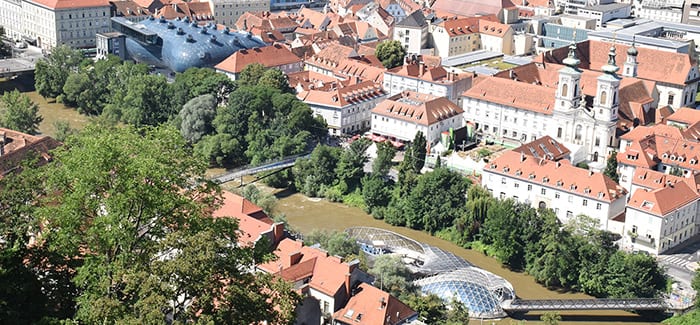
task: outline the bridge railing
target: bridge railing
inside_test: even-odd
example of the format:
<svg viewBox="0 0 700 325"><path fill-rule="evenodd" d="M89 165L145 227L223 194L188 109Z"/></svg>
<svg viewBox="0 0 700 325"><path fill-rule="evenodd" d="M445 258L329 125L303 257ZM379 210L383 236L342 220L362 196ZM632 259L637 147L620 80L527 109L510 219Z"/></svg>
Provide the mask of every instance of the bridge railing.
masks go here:
<svg viewBox="0 0 700 325"><path fill-rule="evenodd" d="M667 310L668 306L663 299L649 298L619 299L602 298L600 299L560 299L538 300L525 300L519 299L502 301L501 306L505 311L524 311L547 310Z"/></svg>
<svg viewBox="0 0 700 325"><path fill-rule="evenodd" d="M300 158L309 156L310 155L309 151L301 154L293 155L277 159L268 160L268 161L256 164L250 164L240 167L234 169L228 170L224 173L215 176L211 178L213 180L219 183L224 183L232 180L240 176L244 176L249 171L261 172L266 170L270 167L287 162L293 162Z"/></svg>

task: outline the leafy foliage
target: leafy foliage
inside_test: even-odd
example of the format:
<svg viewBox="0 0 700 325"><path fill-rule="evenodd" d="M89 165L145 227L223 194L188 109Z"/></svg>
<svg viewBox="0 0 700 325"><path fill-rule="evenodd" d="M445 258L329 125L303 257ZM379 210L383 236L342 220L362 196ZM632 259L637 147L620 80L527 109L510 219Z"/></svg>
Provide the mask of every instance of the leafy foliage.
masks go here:
<svg viewBox="0 0 700 325"><path fill-rule="evenodd" d="M375 53L377 57L387 69L390 69L402 65L404 58L406 55L406 51L398 40L393 40L389 41L385 41L378 44Z"/></svg>
<svg viewBox="0 0 700 325"><path fill-rule="evenodd" d="M327 251L330 255L334 255L343 257L355 255L359 254L359 247L355 240L349 237L346 232L338 231L324 231L315 229L304 236L305 244L310 245L318 244Z"/></svg>
<svg viewBox="0 0 700 325"><path fill-rule="evenodd" d="M213 127L212 123L216 113L216 98L210 94L205 94L194 98L187 102L180 111L179 115L180 119L180 131L183 137L188 141L192 143L197 143L203 136L212 132L213 131Z"/></svg>
<svg viewBox="0 0 700 325"><path fill-rule="evenodd" d="M606 168L604 170L603 174L609 177L616 182L620 181L619 180L619 176L617 170L617 152L613 151L610 155L607 160Z"/></svg>
<svg viewBox="0 0 700 325"><path fill-rule="evenodd" d="M418 294L412 294L405 297L403 300L406 304L418 313L418 317L427 324L441 324L445 321L445 317L447 313L447 307L441 298L434 294L425 296Z"/></svg>
<svg viewBox="0 0 700 325"><path fill-rule="evenodd" d="M392 165L392 160L396 154L396 150L392 144L388 142L380 142L376 144L377 152L377 156L374 160L372 166L372 173L379 177L387 177Z"/></svg>
<svg viewBox="0 0 700 325"><path fill-rule="evenodd" d="M37 91L41 96L55 98L63 94L63 89L70 74L77 71L84 58L82 54L79 50L75 50L66 45L61 45L52 49L51 54L47 57L38 61L35 68L35 87Z"/></svg>
<svg viewBox="0 0 700 325"><path fill-rule="evenodd" d="M293 168L295 187L304 194L310 196L315 196L321 193L321 187L330 187L336 179L335 171L339 160L340 153L338 148L323 145L319 145L312 151L310 158L302 158L298 159L296 164Z"/></svg>
<svg viewBox="0 0 700 325"><path fill-rule="evenodd" d="M77 263L72 280L78 288L76 320L85 323L161 323L167 315L176 322L253 323L264 321L289 324L293 317L293 309L299 298L288 286L261 275L245 271L252 263L267 260L269 252L237 245L235 236L236 222L228 218L211 218L211 208L220 202L216 188L203 179L205 164L190 153L183 139L174 128L112 128L93 124L79 134L68 138L66 145L55 152L55 160L44 168L39 179L45 182L46 194L36 213L41 224L50 225L39 239L49 250ZM270 303L280 308L257 308L264 303Z"/></svg>
<svg viewBox="0 0 700 325"><path fill-rule="evenodd" d="M173 89L173 106L177 107L181 107L194 98L208 94L214 96L217 104L221 104L235 88L234 82L225 75L209 68L202 68L192 67L183 72L176 75L175 80L171 86Z"/></svg>
<svg viewBox="0 0 700 325"><path fill-rule="evenodd" d="M0 126L17 131L33 135L38 133L39 124L43 121L43 117L38 114L38 106L25 95L16 90L5 92L0 99Z"/></svg>
<svg viewBox="0 0 700 325"><path fill-rule="evenodd" d="M403 262L400 256L391 254L393 255L381 255L376 258L368 273L375 277L374 285L379 288L391 294L396 297L400 297L403 293L412 291L415 289L413 285L410 281L411 272L410 271Z"/></svg>

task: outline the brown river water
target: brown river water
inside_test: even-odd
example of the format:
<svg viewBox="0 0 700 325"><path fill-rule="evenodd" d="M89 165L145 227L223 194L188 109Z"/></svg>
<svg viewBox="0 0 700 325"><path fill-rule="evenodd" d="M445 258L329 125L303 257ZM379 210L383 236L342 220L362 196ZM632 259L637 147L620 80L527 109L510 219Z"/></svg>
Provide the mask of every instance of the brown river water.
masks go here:
<svg viewBox="0 0 700 325"><path fill-rule="evenodd" d="M375 227L390 230L416 240L451 252L465 259L475 265L507 279L513 286L518 297L525 299L564 299L593 298L585 294L554 291L545 288L535 282L534 278L524 273L514 272L504 267L495 259L484 255L476 251L462 248L452 243L432 236L424 232L401 227L397 227L389 225L380 220L376 220L361 209L316 198L310 198L298 193L285 190L275 192L279 200L274 212L285 214L290 226L303 234L314 229L343 230L350 227L359 226ZM632 313L623 311L561 311L562 320L561 324L659 324ZM517 318L517 320L524 320L528 323L539 323L540 312L531 312ZM484 324L511 324L515 319L504 319L499 321L483 320ZM259 184L260 189L270 191L271 189ZM480 324L480 320L472 320L471 324ZM236 181L226 185L237 186Z"/></svg>

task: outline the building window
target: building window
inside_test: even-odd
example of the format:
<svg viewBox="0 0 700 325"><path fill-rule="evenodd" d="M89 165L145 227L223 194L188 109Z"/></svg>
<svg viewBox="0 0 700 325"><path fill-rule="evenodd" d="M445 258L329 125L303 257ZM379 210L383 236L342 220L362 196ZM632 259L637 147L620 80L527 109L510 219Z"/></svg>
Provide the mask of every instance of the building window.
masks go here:
<svg viewBox="0 0 700 325"><path fill-rule="evenodd" d="M582 137L582 127L580 124L576 126L575 135L575 140L576 140L580 141Z"/></svg>
<svg viewBox="0 0 700 325"><path fill-rule="evenodd" d="M564 83L566 84L563 84L562 89L562 97L567 97L568 95L568 84Z"/></svg>
<svg viewBox="0 0 700 325"><path fill-rule="evenodd" d="M560 193L556 192L558 193L555 193L555 199L559 199L560 197Z"/></svg>
<svg viewBox="0 0 700 325"><path fill-rule="evenodd" d="M504 192L500 192L500 194L499 198L501 199L505 199L505 193Z"/></svg>
<svg viewBox="0 0 700 325"><path fill-rule="evenodd" d="M585 206L587 206L587 199L583 199L582 205Z"/></svg>
<svg viewBox="0 0 700 325"><path fill-rule="evenodd" d="M559 127L557 131L557 137L560 138L562 137L562 133L563 131L561 127Z"/></svg>
<svg viewBox="0 0 700 325"><path fill-rule="evenodd" d="M607 101L607 93L606 91L602 91L600 97L600 103L601 105L605 105Z"/></svg>
<svg viewBox="0 0 700 325"><path fill-rule="evenodd" d="M673 93L669 93L668 98L667 104L669 105L673 105L674 98L674 94Z"/></svg>
<svg viewBox="0 0 700 325"><path fill-rule="evenodd" d="M506 184L506 179L504 176L501 181L501 184Z"/></svg>
<svg viewBox="0 0 700 325"><path fill-rule="evenodd" d="M569 219L573 217L573 215L572 211L567 211L566 216L567 219Z"/></svg>
<svg viewBox="0 0 700 325"><path fill-rule="evenodd" d="M519 183L515 182L514 181L514 186L515 188L519 188Z"/></svg>
<svg viewBox="0 0 700 325"><path fill-rule="evenodd" d="M546 195L546 189L544 188L541 189L541 194L544 195Z"/></svg>
<svg viewBox="0 0 700 325"><path fill-rule="evenodd" d="M532 190L532 185L530 184L527 185L527 190L530 191Z"/></svg>

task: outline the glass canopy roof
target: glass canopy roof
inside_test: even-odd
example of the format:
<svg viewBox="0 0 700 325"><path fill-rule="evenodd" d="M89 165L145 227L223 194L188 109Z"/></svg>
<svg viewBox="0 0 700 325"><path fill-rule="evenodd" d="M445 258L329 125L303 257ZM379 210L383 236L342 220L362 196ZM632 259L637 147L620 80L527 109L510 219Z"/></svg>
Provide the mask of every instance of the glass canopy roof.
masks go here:
<svg viewBox="0 0 700 325"><path fill-rule="evenodd" d="M422 278L414 282L426 294L434 293L448 302L455 298L469 308L470 316L478 318L494 318L506 316L500 305L503 300L516 298L512 285L504 279L494 274L476 267L462 258L444 250L414 240L399 234L383 229L368 227L354 227L346 229L346 233L357 241L364 252L374 256L385 254L396 254L401 256L404 262L412 272Z"/></svg>

